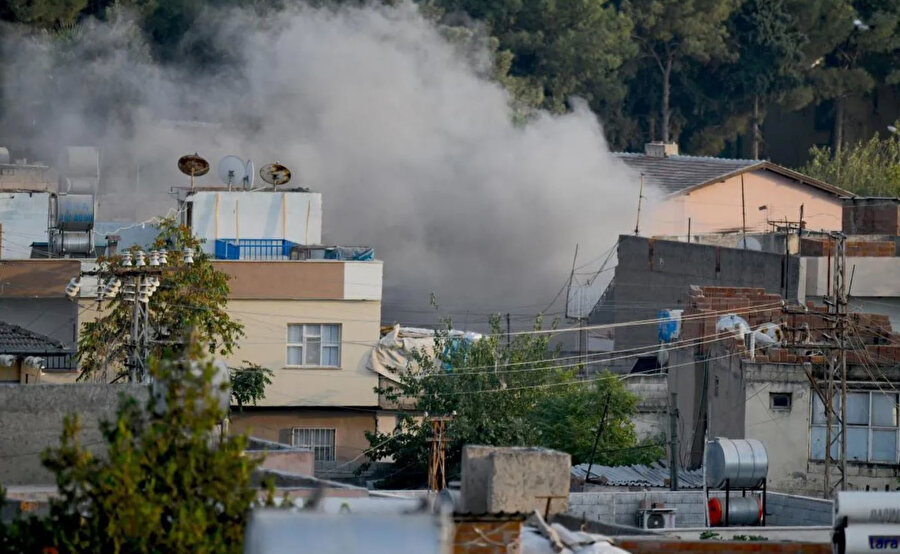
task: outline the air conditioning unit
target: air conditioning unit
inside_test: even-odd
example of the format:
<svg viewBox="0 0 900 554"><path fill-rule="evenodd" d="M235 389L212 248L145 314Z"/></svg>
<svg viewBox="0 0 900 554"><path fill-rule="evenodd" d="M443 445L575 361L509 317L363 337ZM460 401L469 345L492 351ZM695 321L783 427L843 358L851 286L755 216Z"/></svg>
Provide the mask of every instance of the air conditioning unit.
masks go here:
<svg viewBox="0 0 900 554"><path fill-rule="evenodd" d="M653 508L642 509L638 511L638 525L643 529L649 530L662 529L671 529L675 527L675 519L677 508L655 507Z"/></svg>

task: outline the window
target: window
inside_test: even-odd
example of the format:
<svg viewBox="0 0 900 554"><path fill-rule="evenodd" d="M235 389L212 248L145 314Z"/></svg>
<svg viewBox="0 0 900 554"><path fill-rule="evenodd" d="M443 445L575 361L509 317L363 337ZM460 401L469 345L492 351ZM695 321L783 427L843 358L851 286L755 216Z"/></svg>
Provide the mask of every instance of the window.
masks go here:
<svg viewBox="0 0 900 554"><path fill-rule="evenodd" d="M335 429L313 428L294 428L292 431L292 445L296 447L310 448L314 453L314 460L317 462L330 461L335 461Z"/></svg>
<svg viewBox="0 0 900 554"><path fill-rule="evenodd" d="M770 410L781 410L790 411L792 404L792 393L774 393L770 393Z"/></svg>
<svg viewBox="0 0 900 554"><path fill-rule="evenodd" d="M286 358L288 366L303 367L340 367L341 328L340 324L289 324L287 331L287 353Z"/></svg>
<svg viewBox="0 0 900 554"><path fill-rule="evenodd" d="M898 460L898 394L875 391L859 392L848 393L846 411L847 459L851 461L897 464ZM813 395L813 401L810 434L810 458L814 460L824 460L826 445L826 416L823 402L817 395ZM840 456L839 421L841 406L840 397L835 395L832 433L831 456L836 459Z"/></svg>

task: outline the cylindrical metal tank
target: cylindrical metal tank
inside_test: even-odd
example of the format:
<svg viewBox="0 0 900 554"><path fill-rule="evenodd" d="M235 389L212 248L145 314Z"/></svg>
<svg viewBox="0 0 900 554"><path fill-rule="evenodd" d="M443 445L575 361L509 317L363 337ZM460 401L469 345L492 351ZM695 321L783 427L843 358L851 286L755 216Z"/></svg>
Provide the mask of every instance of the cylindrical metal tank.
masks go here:
<svg viewBox="0 0 900 554"><path fill-rule="evenodd" d="M65 232L52 235L52 245L53 251L57 253L84 254L90 254L92 247L91 233L87 232Z"/></svg>
<svg viewBox="0 0 900 554"><path fill-rule="evenodd" d="M718 437L707 444L706 461L706 476L707 486L717 489L725 488L727 479L731 488L752 488L760 486L766 478L768 466L766 449L761 441L754 439L730 439Z"/></svg>
<svg viewBox="0 0 900 554"><path fill-rule="evenodd" d="M9 150L5 147L0 147L0 164L9 164L10 162L10 157Z"/></svg>
<svg viewBox="0 0 900 554"><path fill-rule="evenodd" d="M55 214L55 220L56 228L62 231L87 231L93 228L94 222L94 199L93 195L87 194L69 194L57 196Z"/></svg>
<svg viewBox="0 0 900 554"><path fill-rule="evenodd" d="M834 520L836 524L846 519L848 524L871 523L879 523L900 525L900 492L870 491L839 491L834 502Z"/></svg>
<svg viewBox="0 0 900 554"><path fill-rule="evenodd" d="M730 496L728 503L728 516L727 520L729 526L755 525L761 521L762 517L762 504L759 498L752 496L743 497L741 496ZM725 514L725 507L726 503L724 498L711 498L708 502L710 521L711 526L724 526L726 521Z"/></svg>

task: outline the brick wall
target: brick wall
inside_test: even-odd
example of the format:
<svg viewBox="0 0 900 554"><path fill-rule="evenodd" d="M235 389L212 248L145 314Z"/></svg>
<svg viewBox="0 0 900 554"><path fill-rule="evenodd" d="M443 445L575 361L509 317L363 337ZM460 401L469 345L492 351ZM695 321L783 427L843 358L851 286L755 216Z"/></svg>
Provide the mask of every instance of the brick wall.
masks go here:
<svg viewBox="0 0 900 554"><path fill-rule="evenodd" d="M897 243L893 240L854 240L850 237L845 244L845 255L849 257L893 257L897 255ZM826 257L834 255L835 248L834 241L830 239L808 238L801 238L801 255L809 257Z"/></svg>

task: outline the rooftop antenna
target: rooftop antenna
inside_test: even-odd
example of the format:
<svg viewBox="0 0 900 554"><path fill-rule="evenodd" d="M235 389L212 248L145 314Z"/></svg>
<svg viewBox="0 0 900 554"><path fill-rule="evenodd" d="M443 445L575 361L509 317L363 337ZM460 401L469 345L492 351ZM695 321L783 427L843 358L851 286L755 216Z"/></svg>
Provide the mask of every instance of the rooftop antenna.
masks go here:
<svg viewBox="0 0 900 554"><path fill-rule="evenodd" d="M259 174L262 180L274 187L286 184L291 180L292 174L289 168L288 168L277 161L275 163L267 164L260 169Z"/></svg>
<svg viewBox="0 0 900 554"><path fill-rule="evenodd" d="M202 176L208 173L210 167L207 161L196 153L182 156L178 161L178 168L183 173L190 176L190 186L192 190L194 187L194 176Z"/></svg>
<svg viewBox="0 0 900 554"><path fill-rule="evenodd" d="M643 197L644 182L644 173L641 173L640 178L640 184L638 204L637 208L637 212L636 223L634 231L634 235L638 237L639 233L640 214L641 208Z"/></svg>
<svg viewBox="0 0 900 554"><path fill-rule="evenodd" d="M219 176L223 183L227 185L230 192L233 185L243 184L245 175L246 167L242 159L234 155L228 155L221 160L218 167Z"/></svg>
<svg viewBox="0 0 900 554"><path fill-rule="evenodd" d="M250 160L248 160L245 166L245 173L243 179L243 185L245 190L252 190L255 179L255 170L253 162Z"/></svg>

